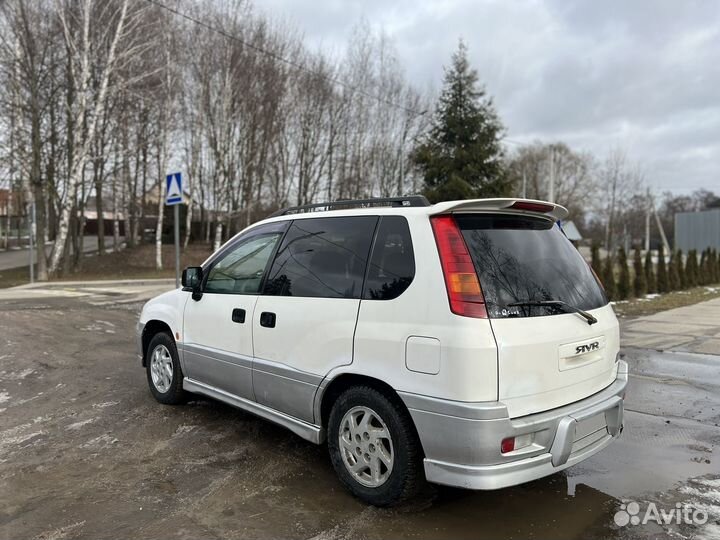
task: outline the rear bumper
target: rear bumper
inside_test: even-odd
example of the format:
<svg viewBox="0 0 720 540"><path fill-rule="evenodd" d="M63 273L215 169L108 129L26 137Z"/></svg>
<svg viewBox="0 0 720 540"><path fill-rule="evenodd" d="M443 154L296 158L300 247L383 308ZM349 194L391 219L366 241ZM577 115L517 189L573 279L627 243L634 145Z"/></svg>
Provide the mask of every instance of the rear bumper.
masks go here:
<svg viewBox="0 0 720 540"><path fill-rule="evenodd" d="M627 363L620 361L616 380L610 386L585 399L553 410L510 420L503 403L460 403L404 393L399 394L408 407L417 428L426 456L424 463L427 480L435 483L474 489L490 490L515 485L553 474L592 456L621 434L623 423L623 400L628 378ZM500 453L500 442L507 437L530 436L533 442L527 446L505 454Z"/></svg>

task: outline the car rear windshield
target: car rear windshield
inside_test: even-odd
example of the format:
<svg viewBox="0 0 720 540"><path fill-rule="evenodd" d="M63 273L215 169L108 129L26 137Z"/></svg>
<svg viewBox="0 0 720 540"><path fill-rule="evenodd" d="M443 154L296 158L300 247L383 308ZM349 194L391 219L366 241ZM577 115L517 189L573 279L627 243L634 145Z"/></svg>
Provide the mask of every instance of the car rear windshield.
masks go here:
<svg viewBox="0 0 720 540"><path fill-rule="evenodd" d="M590 310L608 304L604 293L584 259L554 222L538 217L480 214L459 214L456 218L474 263L484 295L489 316L496 318L551 315L568 312L560 306L509 306L514 303L548 301L560 301L584 310Z"/></svg>

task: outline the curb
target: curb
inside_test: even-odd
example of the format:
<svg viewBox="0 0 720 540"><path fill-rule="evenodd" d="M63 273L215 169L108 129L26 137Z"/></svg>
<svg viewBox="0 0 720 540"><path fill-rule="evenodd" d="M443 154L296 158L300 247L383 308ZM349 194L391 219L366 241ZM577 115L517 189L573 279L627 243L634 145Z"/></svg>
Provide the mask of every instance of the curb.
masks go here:
<svg viewBox="0 0 720 540"><path fill-rule="evenodd" d="M51 281L37 282L30 284L25 284L4 289L6 290L19 290L41 288L47 289L50 288L63 288L83 286L97 287L108 286L115 286L132 285L136 286L153 285L171 285L174 289L175 278L149 278L145 279L106 280L67 281Z"/></svg>

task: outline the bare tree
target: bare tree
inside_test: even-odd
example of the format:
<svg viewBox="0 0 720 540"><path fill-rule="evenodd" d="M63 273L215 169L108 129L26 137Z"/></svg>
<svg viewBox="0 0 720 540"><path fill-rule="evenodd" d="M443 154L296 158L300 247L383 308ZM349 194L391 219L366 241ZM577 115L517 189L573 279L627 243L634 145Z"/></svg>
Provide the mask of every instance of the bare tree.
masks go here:
<svg viewBox="0 0 720 540"><path fill-rule="evenodd" d="M52 274L57 271L64 252L71 216L82 180L90 149L99 125L103 120L108 103L108 92L113 76L121 64L138 52L142 45L128 38L140 35L134 31L141 21L144 10L135 6L131 8L130 0L115 2L100 3L95 0L82 0L78 5L73 2L64 4L59 11L65 42L70 55L68 61L69 69L75 88L75 98L71 105L73 124L82 128L76 131L76 142L69 165L67 193L62 206L57 235L53 249L49 270ZM93 74L97 74L98 84L93 86ZM98 29L91 31L91 26Z"/></svg>
<svg viewBox="0 0 720 540"><path fill-rule="evenodd" d="M642 189L643 177L641 169L636 165L629 163L625 154L622 150L616 149L611 152L599 167L598 174L598 182L601 195L598 201L597 213L602 218L605 225L605 248L611 253L619 244L618 240L625 237L627 232L625 217L632 203L633 195L638 193Z"/></svg>
<svg viewBox="0 0 720 540"><path fill-rule="evenodd" d="M555 201L567 207L570 212L570 219L582 220L587 212L595 208L594 197L598 190L599 183L595 173L597 166L593 157L587 153L576 152L562 142L547 144L536 142L536 143L518 148L509 158L506 167L517 194L522 195L524 186L525 196L533 199L546 200L549 196L549 187L551 168L553 168Z"/></svg>

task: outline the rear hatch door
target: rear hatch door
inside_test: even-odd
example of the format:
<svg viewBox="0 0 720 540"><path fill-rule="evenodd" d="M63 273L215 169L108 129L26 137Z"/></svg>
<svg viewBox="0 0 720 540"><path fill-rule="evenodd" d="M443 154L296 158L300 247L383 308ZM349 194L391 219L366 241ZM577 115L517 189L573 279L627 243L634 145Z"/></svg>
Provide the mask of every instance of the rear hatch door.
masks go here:
<svg viewBox="0 0 720 540"><path fill-rule="evenodd" d="M476 268L485 299L486 307L498 348L498 392L500 401L507 405L512 418L555 408L587 397L611 384L615 377L619 337L617 321L601 287L587 264L553 219L541 215L501 213L457 213L455 217ZM592 314L598 320L593 325L577 313L569 313L569 306L574 306ZM559 301L566 304L535 306L533 302Z"/></svg>

